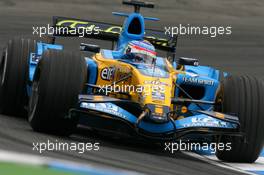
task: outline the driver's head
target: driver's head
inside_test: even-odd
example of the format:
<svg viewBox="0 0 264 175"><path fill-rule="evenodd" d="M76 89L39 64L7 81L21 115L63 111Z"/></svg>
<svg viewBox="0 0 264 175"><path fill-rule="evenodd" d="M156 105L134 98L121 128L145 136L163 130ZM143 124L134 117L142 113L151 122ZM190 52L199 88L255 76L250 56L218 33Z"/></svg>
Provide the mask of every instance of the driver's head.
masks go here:
<svg viewBox="0 0 264 175"><path fill-rule="evenodd" d="M157 59L156 58L157 52L156 54L155 48L152 44L145 40L146 41L140 41L134 40L129 42L125 50L125 53L123 54L130 54L134 56L135 60L140 61L147 63L150 63Z"/></svg>

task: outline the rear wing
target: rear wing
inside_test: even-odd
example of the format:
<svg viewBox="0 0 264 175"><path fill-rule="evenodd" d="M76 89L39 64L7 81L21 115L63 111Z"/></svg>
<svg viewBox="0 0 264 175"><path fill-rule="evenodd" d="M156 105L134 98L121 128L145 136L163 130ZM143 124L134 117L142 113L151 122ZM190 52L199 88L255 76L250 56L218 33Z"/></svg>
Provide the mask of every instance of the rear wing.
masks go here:
<svg viewBox="0 0 264 175"><path fill-rule="evenodd" d="M119 37L120 34L122 30L122 26L113 24L100 22L83 20L71 18L61 17L56 17L58 16L54 17L53 18L53 25L54 29L53 36L78 37L83 37L102 40L106 40L114 42L118 41ZM157 49L173 53L175 53L176 49L177 41L177 37L171 38L172 37L166 35L163 31L149 29L145 29L145 36L144 38L154 45Z"/></svg>

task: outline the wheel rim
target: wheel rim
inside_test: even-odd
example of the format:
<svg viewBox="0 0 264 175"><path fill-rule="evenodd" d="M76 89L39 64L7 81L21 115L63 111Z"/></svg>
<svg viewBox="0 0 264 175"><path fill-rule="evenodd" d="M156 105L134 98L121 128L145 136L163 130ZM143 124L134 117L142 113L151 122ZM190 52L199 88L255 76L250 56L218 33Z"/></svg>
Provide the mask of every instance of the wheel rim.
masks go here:
<svg viewBox="0 0 264 175"><path fill-rule="evenodd" d="M39 97L39 83L38 81L34 81L32 85L32 94L29 101L29 119L28 117L29 122L31 122L35 113Z"/></svg>
<svg viewBox="0 0 264 175"><path fill-rule="evenodd" d="M7 48L6 48L3 53L3 54L0 64L0 78L1 86L4 84L5 80L6 71L7 63L7 58L8 52Z"/></svg>

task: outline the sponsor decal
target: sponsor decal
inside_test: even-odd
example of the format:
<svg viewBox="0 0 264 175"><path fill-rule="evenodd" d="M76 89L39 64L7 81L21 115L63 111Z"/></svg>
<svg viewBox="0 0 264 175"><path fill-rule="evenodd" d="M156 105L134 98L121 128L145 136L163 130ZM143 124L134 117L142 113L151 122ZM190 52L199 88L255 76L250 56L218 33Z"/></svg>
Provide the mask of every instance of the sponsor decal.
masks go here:
<svg viewBox="0 0 264 175"><path fill-rule="evenodd" d="M119 107L110 103L92 103L82 102L80 105L81 108L83 108L95 110L107 113L123 118L127 118L126 116L122 114L119 110Z"/></svg>
<svg viewBox="0 0 264 175"><path fill-rule="evenodd" d="M227 127L227 123L223 121L218 121L210 117L201 118L197 117L193 117L191 120L191 123L184 124L184 127L200 127L198 126L203 127Z"/></svg>
<svg viewBox="0 0 264 175"><path fill-rule="evenodd" d="M105 67L107 68L103 68L101 72L101 79L109 81L114 79L115 69L114 67Z"/></svg>
<svg viewBox="0 0 264 175"><path fill-rule="evenodd" d="M154 92L152 92L152 99L155 100L160 100L164 101L165 99L165 94L158 91Z"/></svg>
<svg viewBox="0 0 264 175"><path fill-rule="evenodd" d="M152 100L153 103L162 104L164 103L164 101L158 100Z"/></svg>
<svg viewBox="0 0 264 175"><path fill-rule="evenodd" d="M126 77L131 73L130 69L129 69L125 67L118 67L116 71L117 73L116 74L116 78L117 80L122 79ZM131 77L126 79L125 78L124 82L130 82L131 81Z"/></svg>
<svg viewBox="0 0 264 175"><path fill-rule="evenodd" d="M169 86L169 84L164 82L162 82L158 79L156 80L146 80L145 79L144 84L148 84L157 85Z"/></svg>
<svg viewBox="0 0 264 175"><path fill-rule="evenodd" d="M155 107L155 113L158 114L163 114L163 108L161 107Z"/></svg>
<svg viewBox="0 0 264 175"><path fill-rule="evenodd" d="M35 53L31 53L31 63L33 63L37 64L41 58L41 57L42 56Z"/></svg>
<svg viewBox="0 0 264 175"><path fill-rule="evenodd" d="M76 28L80 28L89 29L94 35L99 34L115 34L119 35L122 31L122 26L112 25L107 25L101 24L97 22L86 21L69 19L63 19L65 20L56 21L58 22L54 25L58 28L59 27L67 27L71 29L72 30ZM153 44L161 46L168 47L169 45L168 39L167 39L163 37L154 37L150 32L148 35L148 32L144 38L151 41Z"/></svg>
<svg viewBox="0 0 264 175"><path fill-rule="evenodd" d="M212 80L201 79L197 78L189 77L183 77L183 82L189 84L196 84L207 85L212 86L214 85L214 81Z"/></svg>

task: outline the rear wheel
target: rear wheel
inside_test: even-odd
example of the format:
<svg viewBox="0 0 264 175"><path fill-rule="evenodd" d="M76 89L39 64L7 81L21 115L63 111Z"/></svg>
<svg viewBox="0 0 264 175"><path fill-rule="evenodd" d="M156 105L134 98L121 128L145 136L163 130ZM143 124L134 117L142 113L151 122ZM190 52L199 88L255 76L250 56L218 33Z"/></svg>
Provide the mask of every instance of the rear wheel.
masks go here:
<svg viewBox="0 0 264 175"><path fill-rule="evenodd" d="M27 93L26 87L28 78L28 74L29 60L30 53L34 51L36 43L35 40L26 39L17 37L9 41L7 45L4 49L0 62L0 112L4 114L13 115L18 115L25 114L24 106L26 105L27 101Z"/></svg>
<svg viewBox="0 0 264 175"><path fill-rule="evenodd" d="M29 107L29 120L30 124L34 130L40 132L51 133L59 135L68 135L72 133L76 126L76 119L73 119L68 115L70 108L75 107L78 101L78 94L82 93L84 89L85 84L87 75L87 68L85 60L78 54L69 52L61 51L50 50L45 52L37 67L34 77L32 88L32 94L30 98Z"/></svg>
<svg viewBox="0 0 264 175"><path fill-rule="evenodd" d="M254 77L248 76L231 76L224 79L223 84L222 95L222 112L226 113L230 113L234 114L238 116L240 121L240 127L241 131L245 134L245 140L235 137L222 137L219 142L227 143L231 143L232 149L229 151L225 150L223 151L217 150L216 156L221 160L232 162L242 162L251 163L255 161L259 156L262 149L264 145L264 134L263 130L264 126L264 86L262 82Z"/></svg>

